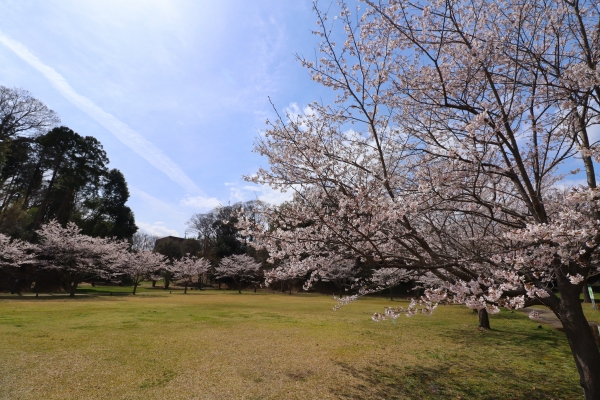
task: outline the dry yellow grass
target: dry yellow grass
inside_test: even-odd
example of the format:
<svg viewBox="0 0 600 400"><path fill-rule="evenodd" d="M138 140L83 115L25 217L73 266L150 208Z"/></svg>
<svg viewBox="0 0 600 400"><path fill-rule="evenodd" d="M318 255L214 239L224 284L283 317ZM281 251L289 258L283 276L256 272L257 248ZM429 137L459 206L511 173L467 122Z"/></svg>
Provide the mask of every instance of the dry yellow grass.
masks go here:
<svg viewBox="0 0 600 400"><path fill-rule="evenodd" d="M491 318L493 331L483 333L476 330L476 316L464 307L440 307L433 316L398 319L397 324L372 322L369 316L391 302L378 298L363 299L336 312L331 311L333 299L321 295L239 294L228 291L194 292L188 295L176 294L50 299L0 300L0 399L9 399L403 399L452 398L475 399L575 399L581 397L576 370L563 334L547 328L540 329L521 314L505 312Z"/></svg>

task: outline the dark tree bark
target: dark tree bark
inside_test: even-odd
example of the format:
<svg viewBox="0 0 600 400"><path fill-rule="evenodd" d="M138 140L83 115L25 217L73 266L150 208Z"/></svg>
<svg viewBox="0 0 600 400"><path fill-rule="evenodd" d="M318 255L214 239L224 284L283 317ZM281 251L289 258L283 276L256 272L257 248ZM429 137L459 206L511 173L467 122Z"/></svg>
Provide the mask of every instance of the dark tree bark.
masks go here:
<svg viewBox="0 0 600 400"><path fill-rule="evenodd" d="M59 166L62 162L62 157L58 161L58 166L55 166L51 179L49 183L44 197L42 203L39 208L38 214L34 223L32 231L31 238L33 238L36 230L38 229L41 223L44 219L48 202L51 194L58 171Z"/></svg>
<svg viewBox="0 0 600 400"><path fill-rule="evenodd" d="M574 285L570 285L566 277L557 274L559 285L560 298L550 303L550 307L561 322L572 352L580 377L580 384L584 390L586 400L595 400L600 399L600 352L589 324L584 314L580 300L581 289Z"/></svg>
<svg viewBox="0 0 600 400"><path fill-rule="evenodd" d="M483 309L478 310L478 312L479 326L478 324L479 329L484 329L489 330L491 329L489 320L489 316L487 311L485 308Z"/></svg>
<svg viewBox="0 0 600 400"><path fill-rule="evenodd" d="M168 290L169 288L171 276L172 275L168 272L165 273L164 282L164 290Z"/></svg>
<svg viewBox="0 0 600 400"><path fill-rule="evenodd" d="M591 298L588 289L588 281L587 278L584 282L583 289L583 302L586 303L591 303Z"/></svg>
<svg viewBox="0 0 600 400"><path fill-rule="evenodd" d="M72 282L70 285L70 292L69 297L73 298L74 296L75 298L75 294L78 284L78 282Z"/></svg>
<svg viewBox="0 0 600 400"><path fill-rule="evenodd" d="M136 290L138 285L137 281L134 281L134 285L133 292L132 294L134 295L136 294Z"/></svg>

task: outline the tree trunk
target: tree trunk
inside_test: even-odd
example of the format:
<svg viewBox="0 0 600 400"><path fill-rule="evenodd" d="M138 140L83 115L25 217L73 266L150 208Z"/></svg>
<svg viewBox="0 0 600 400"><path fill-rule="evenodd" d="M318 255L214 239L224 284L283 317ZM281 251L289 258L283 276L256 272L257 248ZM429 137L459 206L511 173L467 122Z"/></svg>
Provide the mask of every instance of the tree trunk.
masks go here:
<svg viewBox="0 0 600 400"><path fill-rule="evenodd" d="M393 289L394 288L390 287L390 300L393 301Z"/></svg>
<svg viewBox="0 0 600 400"><path fill-rule="evenodd" d="M484 329L489 330L491 329L487 310L485 308L478 310L478 312L479 326L478 324L479 329Z"/></svg>
<svg viewBox="0 0 600 400"><path fill-rule="evenodd" d="M64 222L66 223L69 219L69 206L72 201L73 193L74 190L71 188L69 188L58 210L56 219L60 222ZM66 215L66 218L62 218Z"/></svg>
<svg viewBox="0 0 600 400"><path fill-rule="evenodd" d="M153 288L156 287L156 281L154 280L152 280L152 286Z"/></svg>
<svg viewBox="0 0 600 400"><path fill-rule="evenodd" d="M239 282L238 285L238 293L241 294L241 282Z"/></svg>
<svg viewBox="0 0 600 400"><path fill-rule="evenodd" d="M78 282L72 282L70 286L70 292L69 297L73 298L74 296L75 298L75 294L78 284Z"/></svg>
<svg viewBox="0 0 600 400"><path fill-rule="evenodd" d="M583 312L579 296L580 290L571 284L572 288L565 288L570 284L561 282L559 277L560 302L557 307L552 307L552 310L562 323L564 331L568 340L580 377L580 384L584 390L586 400L595 400L600 399L600 352L589 324Z"/></svg>
<svg viewBox="0 0 600 400"><path fill-rule="evenodd" d="M19 284L19 280L17 277L14 282L11 290L11 294L13 294L17 293L19 289L18 290Z"/></svg>
<svg viewBox="0 0 600 400"><path fill-rule="evenodd" d="M35 232L39 227L44 218L48 202L59 168L62 163L62 156L58 163L54 168L52 177L49 183L44 197L42 203L39 208L38 214L34 223L32 231L32 238Z"/></svg>
<svg viewBox="0 0 600 400"><path fill-rule="evenodd" d="M591 303L591 298L588 289L588 281L587 278L584 282L583 289L583 302L586 303Z"/></svg>
<svg viewBox="0 0 600 400"><path fill-rule="evenodd" d="M184 288L184 294L187 294L187 283L186 281Z"/></svg>
<svg viewBox="0 0 600 400"><path fill-rule="evenodd" d="M40 176L40 167L42 162L44 158L44 153L42 153L37 163L36 162L36 167L27 186L27 188L24 199L23 206L24 208L28 208L28 202L32 193L36 180L37 177Z"/></svg>
<svg viewBox="0 0 600 400"><path fill-rule="evenodd" d="M165 275L164 280L165 284L164 285L164 289L167 290L169 289L170 281L170 279L171 277L169 272L166 272Z"/></svg>
<svg viewBox="0 0 600 400"><path fill-rule="evenodd" d="M134 282L133 295L134 295L136 294L136 290L138 285L137 281Z"/></svg>

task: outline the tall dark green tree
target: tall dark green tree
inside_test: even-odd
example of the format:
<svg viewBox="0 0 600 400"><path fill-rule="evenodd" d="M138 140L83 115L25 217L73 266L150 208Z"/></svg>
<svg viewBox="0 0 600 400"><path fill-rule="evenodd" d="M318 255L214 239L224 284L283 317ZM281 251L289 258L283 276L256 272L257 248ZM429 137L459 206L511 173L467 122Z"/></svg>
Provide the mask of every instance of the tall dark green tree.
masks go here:
<svg viewBox="0 0 600 400"><path fill-rule="evenodd" d="M34 231L42 224L54 219L63 224L73 220L89 235L106 237L129 238L137 231L132 210L126 205L129 195L126 181L122 173L116 169L108 170L107 165L109 161L103 148L98 140L90 136L82 136L66 127L57 127L43 135L25 140L12 142L0 169L0 231L16 236L31 237ZM23 232L18 234L17 227Z"/></svg>
<svg viewBox="0 0 600 400"><path fill-rule="evenodd" d="M118 169L110 169L103 178L100 192L93 198L86 201L85 205L88 210L88 216L82 216L80 224L86 233L93 236L110 237L115 237L119 239L130 239L138 229L135 223L133 211L126 204L129 197L129 192L124 175Z"/></svg>
<svg viewBox="0 0 600 400"><path fill-rule="evenodd" d="M41 195L38 199L37 213L33 229L37 229L41 223L54 219L64 224L72 218L77 207L84 199L96 196L100 187L102 179L106 174L108 161L106 154L98 140L89 136L83 137L66 127L58 127L37 139L40 146L40 165L46 175L50 177L46 185L41 188Z"/></svg>

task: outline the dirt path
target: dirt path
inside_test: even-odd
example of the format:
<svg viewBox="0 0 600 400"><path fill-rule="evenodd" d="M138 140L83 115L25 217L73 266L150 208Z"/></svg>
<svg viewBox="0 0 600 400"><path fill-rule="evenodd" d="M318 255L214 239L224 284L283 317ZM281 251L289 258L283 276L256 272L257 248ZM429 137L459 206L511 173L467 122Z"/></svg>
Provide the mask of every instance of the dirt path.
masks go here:
<svg viewBox="0 0 600 400"><path fill-rule="evenodd" d="M562 331L563 327L560 321L552 311L545 309L541 309L525 307L525 308L517 310L523 313L529 317L532 311L536 311L539 315L535 318L530 318L532 321L542 323L551 327Z"/></svg>
<svg viewBox="0 0 600 400"><path fill-rule="evenodd" d="M553 328L558 330L563 331L563 327L560 321L552 311L545 309L524 308L519 310L520 311L528 316L532 321L547 325ZM597 345L600 347L600 329L598 324L594 322L589 322L589 324L595 339ZM538 313L533 319L530 315L534 310Z"/></svg>

